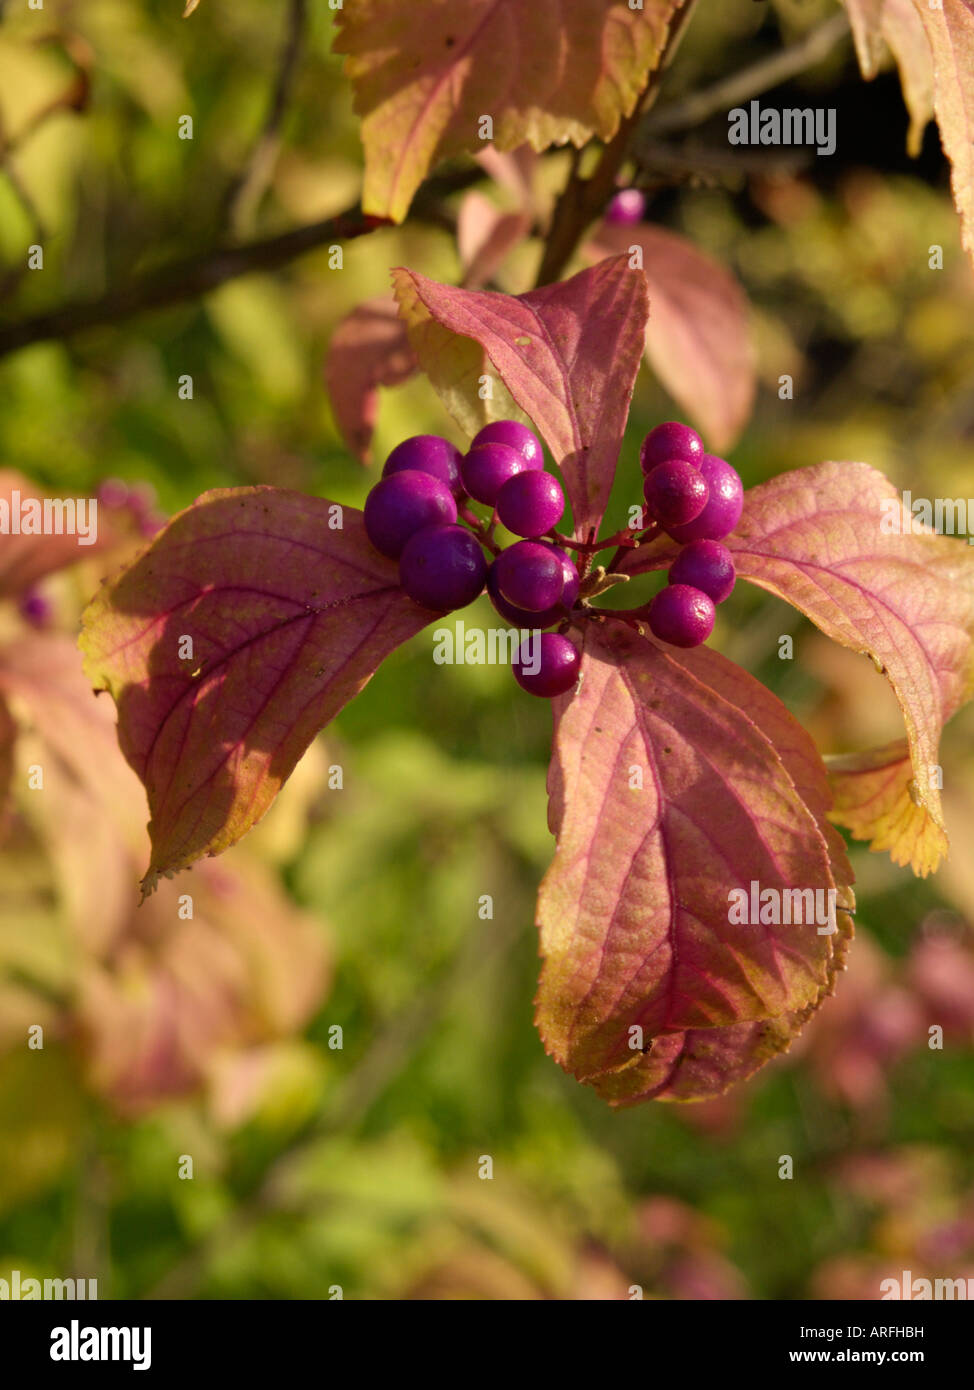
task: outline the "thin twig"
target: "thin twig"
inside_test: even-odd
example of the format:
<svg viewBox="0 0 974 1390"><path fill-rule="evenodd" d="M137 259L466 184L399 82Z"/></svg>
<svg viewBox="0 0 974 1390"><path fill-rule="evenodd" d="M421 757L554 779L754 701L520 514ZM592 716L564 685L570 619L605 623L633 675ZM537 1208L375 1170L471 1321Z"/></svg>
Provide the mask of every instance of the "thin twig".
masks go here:
<svg viewBox="0 0 974 1390"><path fill-rule="evenodd" d="M671 23L659 63L649 76L644 92L630 116L622 121L616 133L606 145L595 171L586 179L580 178L578 157L573 160L569 176L555 208L537 276L536 286L548 285L559 278L587 228L602 211L612 195L618 173L628 154L632 136L658 92L662 76L671 61L697 1L684 0Z"/></svg>
<svg viewBox="0 0 974 1390"><path fill-rule="evenodd" d="M41 341L66 338L89 329L114 324L144 312L164 309L200 297L228 281L250 273L276 270L322 245L346 242L389 224L387 219L364 214L358 204L333 217L245 245L218 247L174 263L161 270L114 287L99 299L64 305L38 315L0 325L0 357ZM487 177L478 165L431 179L414 200L413 219L420 221L441 219L440 200Z"/></svg>
<svg viewBox="0 0 974 1390"><path fill-rule="evenodd" d="M257 209L271 180L280 150L282 126L297 70L307 22L307 0L289 0L285 37L280 56L277 75L264 123L247 163L228 190L225 201L227 222L233 235L238 238L252 229Z"/></svg>
<svg viewBox="0 0 974 1390"><path fill-rule="evenodd" d="M824 60L835 46L849 31L848 19L843 12L833 16L797 43L751 65L705 89L677 102L653 111L643 119L632 150L636 156L647 138L689 129L699 125L719 112L723 112L781 84Z"/></svg>

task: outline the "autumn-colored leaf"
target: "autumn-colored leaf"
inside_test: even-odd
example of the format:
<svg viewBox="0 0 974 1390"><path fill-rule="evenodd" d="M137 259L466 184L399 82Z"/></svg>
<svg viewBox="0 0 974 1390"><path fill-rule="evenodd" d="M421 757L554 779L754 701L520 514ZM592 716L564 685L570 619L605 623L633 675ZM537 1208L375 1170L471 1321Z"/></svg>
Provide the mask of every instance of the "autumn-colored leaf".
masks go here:
<svg viewBox="0 0 974 1390"><path fill-rule="evenodd" d="M474 157L494 182L512 196L518 209L533 218L538 214L539 206L535 186L535 178L538 162L538 154L528 145L521 145L511 151L501 151L489 143L484 149L477 152Z"/></svg>
<svg viewBox="0 0 974 1390"><path fill-rule="evenodd" d="M935 870L949 850L946 831L928 816L918 813L913 769L908 742L904 738L882 747L828 758L826 762L834 797L833 819L858 839L868 840L873 851L888 851L895 863L911 865L914 872L922 877Z"/></svg>
<svg viewBox="0 0 974 1390"><path fill-rule="evenodd" d="M408 379L416 370L416 360L409 344L407 332L392 296L382 296L360 304L338 324L331 338L325 365L325 381L338 427L350 451L364 463L370 462L370 448L378 407L378 387L397 385Z"/></svg>
<svg viewBox="0 0 974 1390"><path fill-rule="evenodd" d="M13 597L22 593L48 574L77 563L103 548L110 539L97 508L92 508L92 499L85 499L84 531L88 531L94 517L91 542L84 535L65 532L50 534L17 533L11 530L0 534L0 597ZM8 509L22 509L28 499L43 505L44 495L33 483L12 470L0 470L0 498ZM63 526L71 513L57 512ZM69 499L74 507L79 499Z"/></svg>
<svg viewBox="0 0 974 1390"><path fill-rule="evenodd" d="M926 33L933 61L934 106L943 146L951 164L951 183L954 202L960 216L963 245L974 262L974 0L941 0L933 7L928 0L913 0Z"/></svg>
<svg viewBox="0 0 974 1390"><path fill-rule="evenodd" d="M260 819L315 734L365 685L384 658L434 616L403 596L396 566L372 550L357 510L269 487L211 491L170 522L138 560L95 596L85 613L82 640L87 676L96 687L110 690L118 706L120 747L148 790L152 855L145 888L150 891L158 877L229 847Z"/></svg>
<svg viewBox="0 0 974 1390"><path fill-rule="evenodd" d="M234 857L234 863L202 864L193 878L193 918L180 912L180 891L176 884L162 883L157 893L140 907L131 902L126 932L106 957L86 959L80 971L77 1017L88 1082L125 1115L137 1114L166 1099L198 1090L223 1057L292 1033L307 1021L327 986L327 950L319 924L290 904L273 877L257 863Z"/></svg>
<svg viewBox="0 0 974 1390"><path fill-rule="evenodd" d="M483 116L491 118L493 143L502 151L528 142L535 150L570 141L580 147L594 135L608 140L633 110L649 76L660 60L676 0L646 0L636 9L623 0L541 0L430 0L420 13L396 0L356 0L339 11L335 50L346 55L345 71L353 83L356 112L361 116L366 165L363 205L365 212L401 221L420 182L438 158L479 149L484 139Z"/></svg>
<svg viewBox="0 0 974 1390"><path fill-rule="evenodd" d="M683 237L650 225L628 226L603 223L587 250L594 259L621 253L628 255L638 246L649 291L649 314L645 337L646 356L662 384L703 433L711 450L725 451L733 445L751 414L756 388L756 372L746 296L733 275Z"/></svg>
<svg viewBox="0 0 974 1390"><path fill-rule="evenodd" d="M522 241L531 224L530 216L522 212L503 212L483 194L474 189L468 192L461 203L457 220L457 244L463 270L463 287L476 290L489 281L510 252Z"/></svg>
<svg viewBox="0 0 974 1390"><path fill-rule="evenodd" d="M971 695L974 685L974 554L963 542L927 529L906 509L895 487L874 469L859 463L825 463L781 475L746 493L744 515L729 541L739 574L794 604L834 640L868 655L889 680L903 711L913 766L910 807L897 800L899 835L889 847L898 863L911 859L916 873L924 874L936 868L947 846L939 792L938 749L942 725ZM890 837L889 806L877 802L878 832L884 840Z"/></svg>
<svg viewBox="0 0 974 1390"><path fill-rule="evenodd" d="M495 387L493 401L480 400L479 379L495 371L512 399L540 432L563 474L578 536L600 522L609 496L641 353L647 310L645 279L620 256L605 261L565 281L515 297L490 292L455 289L400 267L393 274L396 294L421 366L461 427L472 436L487 419L504 415L506 409Z"/></svg>
<svg viewBox="0 0 974 1390"><path fill-rule="evenodd" d="M888 47L898 66L904 98L910 117L907 145L909 154L915 158L919 153L925 128L934 113L933 67L929 45L914 0L844 0L852 29L860 68L864 77L869 81L880 71Z"/></svg>
<svg viewBox="0 0 974 1390"><path fill-rule="evenodd" d="M848 907L849 865L823 819L828 801L825 773L808 738L771 694L714 652L676 656L629 632L593 633L585 631L582 678L575 696L558 701L554 753L549 783L551 825L558 838L557 853L542 885L538 904L543 966L536 1015L547 1048L564 1067L619 1100L632 1079L616 1075L645 1062L632 1048L630 1029L638 1026L653 1058L657 1038L777 1020L770 1028L747 1035L748 1053L759 1066L767 1036L798 1027L831 986L841 932L820 934L816 925L746 925L729 920L733 889L818 890L826 912L830 889ZM738 1077L722 1070L719 1086L692 1070L680 1098L716 1093ZM673 1077L645 1077L647 1091L668 1093ZM665 1041L658 1055L680 1060Z"/></svg>
<svg viewBox="0 0 974 1390"><path fill-rule="evenodd" d="M75 643L65 636L47 635L8 644L0 650L0 689L15 719L17 741L25 746L17 761L26 783L26 764L39 770L42 782L20 799L20 805L48 848L62 907L72 928L89 949L99 949L119 934L132 909L132 857L145 857L145 795L119 753L114 709L109 701L97 699L83 673L81 658Z"/></svg>
<svg viewBox="0 0 974 1390"><path fill-rule="evenodd" d="M974 551L958 539L936 533L905 508L897 490L882 474L862 463L829 462L781 474L746 492L742 521L725 543L733 550L738 577L752 581L794 605L832 639L869 657L890 681L904 715L913 771L875 798L877 784L849 783L837 798L836 819L863 837L879 836L876 847L888 848L897 863L910 862L918 875L935 871L948 846L939 793L938 750L942 726L974 693ZM670 542L660 542L627 555L620 568L631 574L665 565L674 552ZM856 778L871 771L868 758L864 766L846 765Z"/></svg>

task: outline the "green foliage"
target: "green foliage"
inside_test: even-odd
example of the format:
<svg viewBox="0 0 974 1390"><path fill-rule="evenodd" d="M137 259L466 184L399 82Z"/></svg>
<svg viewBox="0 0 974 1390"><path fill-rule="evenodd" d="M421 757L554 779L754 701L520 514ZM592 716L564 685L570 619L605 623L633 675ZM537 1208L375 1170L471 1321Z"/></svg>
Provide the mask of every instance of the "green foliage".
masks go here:
<svg viewBox="0 0 974 1390"><path fill-rule="evenodd" d="M922 999L912 969L923 923L955 932L959 962L970 961L974 882L964 861L925 882L856 846L860 931L890 978L823 1007L818 1034L730 1100L614 1113L545 1058L530 1018L538 962L533 903L553 845L543 815L551 714L494 667L432 669L429 631L402 648L312 750L247 849L331 940L335 975L305 1027L249 1050L247 1083L219 1057L207 1087L122 1114L87 1071L70 1022L75 978L55 875L28 834L5 845L0 873L0 1273L98 1276L102 1298L165 1290L192 1297L372 1297L624 1297L633 1282L655 1296L874 1297L877 1265L954 1272L923 1240L961 1220L974 1190L973 1029L957 1021L938 1052L916 1021L901 1047L884 1032L906 994ZM917 495L972 495L970 276L939 161L902 168L898 92L881 76L869 91L894 132L871 161L838 159L827 183L801 175L710 175L701 189L676 180L664 189L652 216L736 272L753 304L761 394L733 458L747 485L821 458L865 458ZM208 296L0 358L0 459L60 495L87 494L110 475L152 484L166 513L213 487L271 481L360 506L372 479L342 445L320 377L328 340L345 313L389 287L388 267L407 264L433 280L459 280L453 233L418 220L348 243L341 273L320 248L274 275L250 274ZM201 254L221 238L225 198L263 120L279 37L261 0L207 1L183 24L176 2L48 3L43 24L68 27L88 48L94 88L84 111L57 110L9 156L28 203L0 172L0 244L6 321L84 297L172 260ZM827 652L809 625L790 627L782 605L741 585L722 612L714 643L777 691L828 752L873 743L886 713L883 681L852 652ZM330 215L355 201L363 171L359 127L331 40L331 11L317 10L255 236ZM10 137L64 90L74 71L61 45L37 46L27 12L5 13L0 36L0 115ZM779 42L763 5L701 6L674 70L674 98ZM406 434L454 428L426 381L419 378L381 395L375 457ZM674 406L645 368L640 374L607 525L624 525L623 499L637 492L636 441ZM962 862L973 824L969 712L947 731L945 810ZM67 632L94 584L60 575L50 586ZM535 240L496 272L502 289L526 290L540 249ZM50 228L44 272L20 271L37 215ZM855 85L839 60L824 69L838 99ZM45 1051L25 1052L22 1028L45 1022ZM557 189L568 161L556 152L541 179ZM808 6L776 5L791 36ZM180 114L194 114L194 141L175 138ZM492 919L477 916L478 884L494 898ZM795 659L778 659L778 636L794 631ZM945 247L945 270L928 269L929 244ZM777 398L780 374L794 376L794 401ZM182 1154L194 1155L194 1179L176 1178ZM344 789L328 788L329 765L343 765ZM194 377L193 401L177 396L180 375ZM477 1178L481 1155L493 1157L493 1181ZM778 1178L780 1155L794 1158L794 1179ZM889 1181L864 1180L867 1157Z"/></svg>

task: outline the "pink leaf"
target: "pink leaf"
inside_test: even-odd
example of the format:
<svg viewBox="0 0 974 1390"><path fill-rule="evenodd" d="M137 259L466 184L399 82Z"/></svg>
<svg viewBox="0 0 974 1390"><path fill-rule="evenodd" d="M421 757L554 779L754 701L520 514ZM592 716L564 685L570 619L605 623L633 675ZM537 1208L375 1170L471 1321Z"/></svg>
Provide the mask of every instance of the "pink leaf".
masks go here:
<svg viewBox="0 0 974 1390"><path fill-rule="evenodd" d="M395 386L408 379L416 370L416 361L392 296L383 296L362 303L340 322L332 335L325 364L325 381L338 427L350 451L364 463L370 462L370 446L378 408L378 386Z"/></svg>
<svg viewBox="0 0 974 1390"><path fill-rule="evenodd" d="M458 216L457 237L459 255L464 269L463 286L469 289L477 289L490 280L507 256L523 239L531 224L531 219L524 213L503 213L485 196L474 190L466 195L461 204Z"/></svg>
<svg viewBox="0 0 974 1390"><path fill-rule="evenodd" d="M20 518L18 525L24 520L23 506L29 499L43 505L44 494L31 482L12 470L0 470L0 496L8 511L7 527L0 537L0 597L18 596L48 574L76 563L103 549L111 540L96 507L93 511L90 499L84 498L87 508L85 523L90 524L93 515L97 530L94 541L82 544L78 533L47 534L17 533L12 526L14 513ZM59 512L64 526L64 517L70 514Z"/></svg>
<svg viewBox="0 0 974 1390"><path fill-rule="evenodd" d="M397 297L421 366L461 426L472 436L485 419L484 402L478 398L478 382L487 358L515 402L540 431L564 477L578 535L599 524L608 499L639 363L646 315L645 279L619 257L584 271L566 281L518 296L454 289L402 268L393 272Z"/></svg>
<svg viewBox="0 0 974 1390"><path fill-rule="evenodd" d="M123 752L147 787L151 816L152 856L145 889L151 890L157 877L227 848L260 819L316 733L365 685L383 659L433 617L401 594L396 564L378 555L367 541L359 511L266 486L209 492L173 520L123 574L101 590L86 610L82 640L86 673L95 687L110 689L119 709L119 735Z"/></svg>
<svg viewBox="0 0 974 1390"><path fill-rule="evenodd" d="M950 161L953 199L960 216L963 245L974 261L974 3L970 0L940 0L935 7L927 0L914 0L930 46L933 64L934 107L944 149Z"/></svg>
<svg viewBox="0 0 974 1390"><path fill-rule="evenodd" d="M528 145L522 145L509 152L503 152L490 144L473 156L496 183L512 195L518 208L533 219L539 211L535 193L535 176L538 160L536 152Z"/></svg>
<svg viewBox="0 0 974 1390"><path fill-rule="evenodd" d="M739 574L794 604L835 641L869 656L889 680L903 711L912 762L912 778L899 802L901 825L892 839L885 821L888 807L877 805L876 834L898 863L910 861L921 876L936 868L947 845L937 777L939 740L943 724L970 697L974 654L974 555L967 545L921 526L903 505L897 490L880 474L862 463L825 463L786 473L746 493L744 514L734 535L728 539ZM851 827L860 834L866 827L860 816Z"/></svg>
<svg viewBox="0 0 974 1390"><path fill-rule="evenodd" d="M732 889L807 889L837 892L837 906L851 907L850 873L840 842L824 819L829 797L824 770L808 737L769 691L706 648L679 657L632 633L589 631L585 635L582 679L576 694L557 703L554 755L549 780L551 826L559 838L555 858L542 885L538 908L543 965L536 1015L546 1046L557 1061L617 1103L664 1093L686 1099L715 1094L763 1061L771 1038L779 1051L830 988L846 930L820 935L816 925L744 925L729 920ZM685 1041L705 1034L701 1055L690 1068ZM631 1029L639 1026L647 1055L633 1049Z"/></svg>
<svg viewBox="0 0 974 1390"><path fill-rule="evenodd" d="M162 882L158 894L130 913L125 934L105 959L86 958L79 973L78 1022L88 1082L125 1115L139 1114L173 1096L191 1094L242 1050L285 1036L302 1027L317 1007L328 981L328 955L319 924L290 903L273 876L257 862L234 856L233 863L202 864L193 879L193 919L183 920L177 885Z"/></svg>
<svg viewBox="0 0 974 1390"><path fill-rule="evenodd" d="M942 726L971 695L974 684L974 551L961 541L934 533L907 510L892 483L866 464L828 462L782 474L746 493L744 511L736 532L725 541L733 552L738 574L793 604L833 640L869 657L889 679L904 714L913 772L896 756L871 763L872 754L835 767L836 777L869 777L869 782L847 782L837 797L836 819L861 837L876 836L873 848L889 849L896 863L909 863L920 876L935 870L948 848L938 783L938 748ZM620 568L631 574L666 564L674 549L667 541L630 553ZM895 780L880 788L870 775L884 766Z"/></svg>
<svg viewBox="0 0 974 1390"><path fill-rule="evenodd" d="M0 649L0 690L15 720L14 736L29 741L30 754L20 758L39 763L43 777L43 791L30 790L20 798L20 808L29 816L50 857L63 913L75 934L89 949L99 949L116 938L132 910L132 860L146 853L145 793L119 753L114 709L110 702L96 699L83 675L80 652L67 636L48 634L10 643Z"/></svg>
<svg viewBox="0 0 974 1390"><path fill-rule="evenodd" d="M401 221L420 182L437 159L482 147L482 117L489 113L496 148L507 151L527 142L536 150L570 141L580 148L595 134L608 140L634 109L649 74L659 63L676 0L646 0L636 9L621 0L541 0L438 0L419 11L396 0L360 0L340 10L335 50L346 55L345 70L353 86L366 157L364 211Z"/></svg>
<svg viewBox="0 0 974 1390"><path fill-rule="evenodd" d="M662 384L703 433L711 450L726 451L734 443L751 414L756 388L755 358L750 336L747 300L738 282L726 269L682 237L657 227L602 224L588 251L596 258L640 249L649 293L649 313L645 341L647 358Z"/></svg>

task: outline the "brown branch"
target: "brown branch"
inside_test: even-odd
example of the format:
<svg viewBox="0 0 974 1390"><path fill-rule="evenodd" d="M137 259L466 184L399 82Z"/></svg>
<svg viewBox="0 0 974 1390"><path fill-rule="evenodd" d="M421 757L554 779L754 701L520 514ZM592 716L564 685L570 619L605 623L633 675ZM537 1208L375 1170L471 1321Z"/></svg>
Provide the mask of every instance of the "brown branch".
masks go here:
<svg viewBox="0 0 974 1390"><path fill-rule="evenodd" d="M551 283L560 277L586 229L600 214L612 195L618 173L628 154L631 137L658 93L661 78L672 59L697 1L682 0L682 5L673 18L659 63L649 76L645 90L630 116L622 121L617 132L605 146L597 167L588 179L579 176L579 159L573 160L570 174L554 211L536 281L536 287Z"/></svg>
<svg viewBox="0 0 974 1390"><path fill-rule="evenodd" d="M256 212L271 180L280 150L282 125L296 74L307 23L307 0L289 0L285 37L280 56L277 75L265 121L247 163L232 183L225 196L226 220L234 237L243 235L252 228Z"/></svg>
<svg viewBox="0 0 974 1390"><path fill-rule="evenodd" d="M384 226L392 225L387 219L364 214L358 204L337 215L278 235L242 245L218 247L174 263L157 272L137 278L113 288L99 299L64 305L37 315L0 325L0 358L38 342L65 338L90 329L109 326L145 312L160 310L200 297L229 281L251 273L273 271L323 245L346 242ZM440 201L445 197L484 179L487 175L478 165L436 177L423 186L413 203L414 219L440 225L443 217Z"/></svg>

